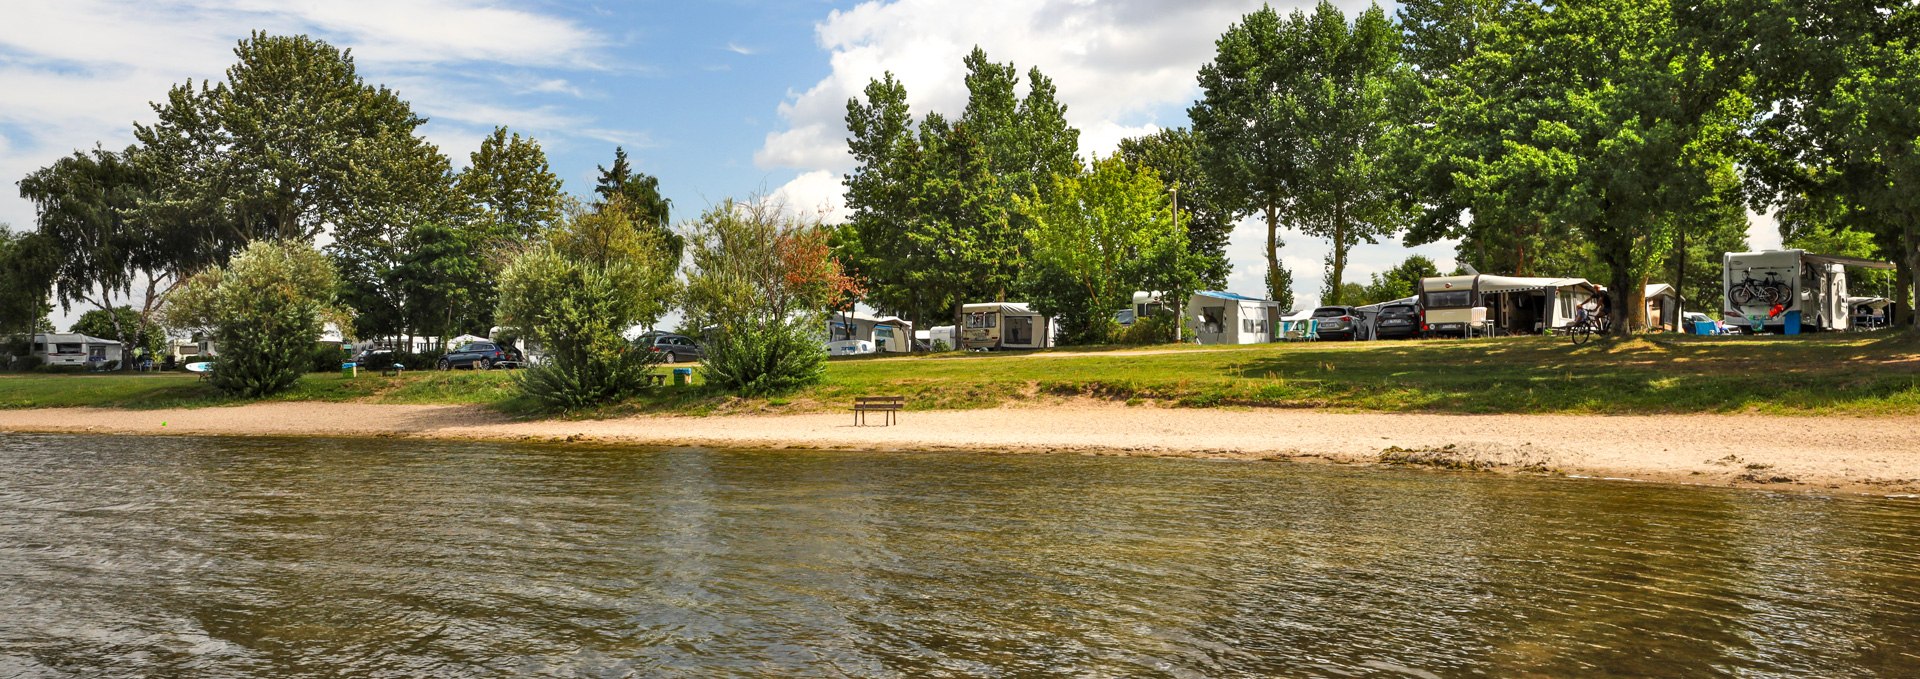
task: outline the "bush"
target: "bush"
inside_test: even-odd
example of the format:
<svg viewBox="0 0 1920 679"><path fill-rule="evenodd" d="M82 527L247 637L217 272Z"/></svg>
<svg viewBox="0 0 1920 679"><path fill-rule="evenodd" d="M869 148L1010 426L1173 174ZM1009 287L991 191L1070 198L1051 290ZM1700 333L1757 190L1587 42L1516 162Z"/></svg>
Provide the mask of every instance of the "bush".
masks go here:
<svg viewBox="0 0 1920 679"><path fill-rule="evenodd" d="M807 317L784 321L739 322L728 325L706 348L703 367L706 382L744 395L755 396L787 392L820 380L824 374L827 357L819 325Z"/></svg>
<svg viewBox="0 0 1920 679"><path fill-rule="evenodd" d="M1172 343L1175 339L1174 330L1177 319L1171 314L1153 314L1137 320L1116 336L1116 343L1128 345L1147 345Z"/></svg>
<svg viewBox="0 0 1920 679"><path fill-rule="evenodd" d="M310 372L330 372L339 370L342 364L348 360L349 353L343 351L337 346L321 343L315 343L309 355Z"/></svg>
<svg viewBox="0 0 1920 679"><path fill-rule="evenodd" d="M519 373L516 380L523 393L550 409L569 411L615 401L638 392L646 383L646 371L659 358L651 352L635 350L621 333L634 324L654 321L660 302L672 289L673 281L660 252L643 237L630 257L619 261L598 261L588 252L565 252L553 245L529 250L507 266L501 278L499 316L505 324L526 329L547 348L544 363Z"/></svg>
<svg viewBox="0 0 1920 679"><path fill-rule="evenodd" d="M12 357L10 369L17 372L30 372L34 371L43 365L44 361L40 356L25 355Z"/></svg>
<svg viewBox="0 0 1920 679"><path fill-rule="evenodd" d="M445 356L446 351L437 349L428 349L421 352L413 352L395 351L392 359L409 370L427 370L434 369L441 358Z"/></svg>
<svg viewBox="0 0 1920 679"><path fill-rule="evenodd" d="M72 374L85 372L86 367L77 365L39 365L33 368L34 372L52 374Z"/></svg>
<svg viewBox="0 0 1920 679"><path fill-rule="evenodd" d="M166 310L171 326L209 330L222 351L211 379L215 387L226 393L246 397L263 397L289 388L312 363L315 340L328 320L344 328L352 327L346 310L337 306L338 277L330 262L309 244L289 241L254 241L224 267L214 267L192 277L170 297Z"/></svg>

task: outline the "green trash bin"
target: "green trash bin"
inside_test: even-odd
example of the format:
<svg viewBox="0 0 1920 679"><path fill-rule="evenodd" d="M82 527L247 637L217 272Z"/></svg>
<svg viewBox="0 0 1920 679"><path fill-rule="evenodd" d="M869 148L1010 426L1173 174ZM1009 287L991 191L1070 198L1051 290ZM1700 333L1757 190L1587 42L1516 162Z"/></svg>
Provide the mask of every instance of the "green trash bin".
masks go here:
<svg viewBox="0 0 1920 679"><path fill-rule="evenodd" d="M357 363L351 362L342 362L342 374L343 378L353 378L357 376Z"/></svg>
<svg viewBox="0 0 1920 679"><path fill-rule="evenodd" d="M691 385L693 372L691 368L674 368L672 371L674 385L679 386Z"/></svg>

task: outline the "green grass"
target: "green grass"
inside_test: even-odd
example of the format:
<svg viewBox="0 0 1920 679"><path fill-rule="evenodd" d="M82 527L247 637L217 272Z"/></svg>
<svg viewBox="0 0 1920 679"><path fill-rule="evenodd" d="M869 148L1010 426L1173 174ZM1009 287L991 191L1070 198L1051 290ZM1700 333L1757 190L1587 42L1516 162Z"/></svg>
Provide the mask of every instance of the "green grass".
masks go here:
<svg viewBox="0 0 1920 679"><path fill-rule="evenodd" d="M770 399L741 399L701 387L661 389L584 416L610 416L642 412L704 415L743 412L800 412L842 409L855 395L906 395L913 410L987 408L1014 401L1081 398L1190 407L1276 407L1398 412L1499 413L1758 413L1804 415L1920 414L1920 341L1908 333L1787 338L1654 336L1574 347L1561 338L1504 338L1496 340L1286 344L1233 347L1165 347L1144 355L1112 348L1015 354L960 354L833 361L823 384ZM207 406L235 403L187 375L0 375L0 408L91 406L138 408ZM507 373L410 373L402 377L310 375L277 400L482 404L515 414L532 414L533 406L517 396Z"/></svg>

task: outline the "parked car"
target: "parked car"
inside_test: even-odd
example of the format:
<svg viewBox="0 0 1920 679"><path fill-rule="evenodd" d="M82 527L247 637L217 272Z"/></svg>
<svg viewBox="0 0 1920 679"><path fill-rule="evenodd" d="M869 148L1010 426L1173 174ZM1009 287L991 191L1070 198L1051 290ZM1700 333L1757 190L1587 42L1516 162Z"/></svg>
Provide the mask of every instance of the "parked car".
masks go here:
<svg viewBox="0 0 1920 679"><path fill-rule="evenodd" d="M1360 315L1352 306L1324 306L1316 309L1312 316L1317 322L1317 335L1324 340L1352 340L1356 338Z"/></svg>
<svg viewBox="0 0 1920 679"><path fill-rule="evenodd" d="M361 370L388 370L399 362L396 352L390 349L370 348L362 351L354 356L352 360Z"/></svg>
<svg viewBox="0 0 1920 679"><path fill-rule="evenodd" d="M1421 333L1421 319L1418 307L1412 304L1395 304L1381 307L1380 314L1376 323L1376 338L1381 339L1407 338L1418 337Z"/></svg>
<svg viewBox="0 0 1920 679"><path fill-rule="evenodd" d="M704 353L699 344L689 337L684 335L661 333L649 333L635 340L635 346L662 355L661 360L665 363L674 363L703 360Z"/></svg>
<svg viewBox="0 0 1920 679"><path fill-rule="evenodd" d="M459 367L466 367L478 370L484 370L500 367L507 368L521 366L523 362L517 351L512 347L489 342L470 342L453 349L437 362L437 368L444 371Z"/></svg>

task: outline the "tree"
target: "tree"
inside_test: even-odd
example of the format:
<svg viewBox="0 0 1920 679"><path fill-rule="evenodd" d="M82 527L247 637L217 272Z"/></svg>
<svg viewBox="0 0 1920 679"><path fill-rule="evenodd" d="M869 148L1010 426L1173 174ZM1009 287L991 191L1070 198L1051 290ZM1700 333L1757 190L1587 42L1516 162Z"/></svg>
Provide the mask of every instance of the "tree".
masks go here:
<svg viewBox="0 0 1920 679"><path fill-rule="evenodd" d="M825 333L827 309L839 307L859 292L856 284L830 255L827 229L816 221L795 215L779 204L763 198L744 202L724 201L706 212L693 226L685 310L689 326L713 329L703 361L707 383L742 394L759 395L786 391L818 381L825 370Z"/></svg>
<svg viewBox="0 0 1920 679"><path fill-rule="evenodd" d="M1293 198L1292 222L1304 233L1329 239L1332 248L1326 266L1327 304L1348 304L1342 283L1350 248L1361 242L1373 242L1402 228L1406 217L1391 183L1395 173L1388 160L1389 92L1399 66L1398 37L1394 24L1377 5L1361 13L1350 26L1339 9L1323 0L1311 17L1296 13L1284 31L1299 43L1301 64L1277 95L1288 102L1283 111L1293 122L1287 144L1301 150L1303 171Z"/></svg>
<svg viewBox="0 0 1920 679"><path fill-rule="evenodd" d="M193 222L206 227L205 244L218 253L231 253L256 238L310 240L330 226L384 222L385 211L415 205L419 188L437 192L444 185L445 163L420 162L431 148L415 135L423 120L391 89L367 85L357 73L351 53L307 36L273 36L256 31L234 48L237 63L227 70L224 82L189 82L173 87L165 101L153 104L159 122L135 125L135 135L148 150L158 192L155 209L167 213L163 218Z"/></svg>
<svg viewBox="0 0 1920 679"><path fill-rule="evenodd" d="M658 179L645 173L632 171L623 148L617 147L613 167L599 166L600 173L594 192L601 197L595 207L602 210L617 206L625 211L627 219L638 226L656 231L658 246L673 268L677 268L682 260L685 244L685 238L671 229L669 225L671 202L660 193Z"/></svg>
<svg viewBox="0 0 1920 679"><path fill-rule="evenodd" d="M1201 161L1214 185L1219 187L1224 204L1233 206L1234 218L1249 213L1261 214L1267 227L1266 257L1268 294L1284 308L1292 308L1291 274L1281 266L1279 230L1282 218L1294 205L1305 170L1288 102L1272 93L1284 91L1295 78L1301 59L1298 44L1286 35L1290 29L1269 5L1233 24L1216 42L1216 59L1202 67L1198 79L1204 95L1188 112L1202 144Z"/></svg>
<svg viewBox="0 0 1920 679"><path fill-rule="evenodd" d="M831 239L837 255L866 286L871 304L922 323L946 315L958 322L960 304L970 300L1005 300L1013 291L1026 254L1022 217L1012 211L1013 196L1029 192L1048 193L1050 176L1078 171L1078 131L1067 123L1052 82L1036 68L1027 72L1028 95L1016 96L1020 79L1014 65L993 63L977 47L965 58L968 105L957 119L931 112L916 125L905 102L905 87L889 74L867 85L864 103L858 96L848 101L849 152L855 157L856 169L847 176L847 202L854 219Z"/></svg>
<svg viewBox="0 0 1920 679"><path fill-rule="evenodd" d="M51 282L54 296L64 310L80 302L106 312L120 306L117 302L133 296L138 324L120 324L120 315L110 315L102 336L137 347L139 329L153 323L164 297L203 262L191 225L156 220L146 206L152 198L152 175L138 158L145 153L136 147L118 153L99 148L87 153L76 152L30 174L19 182L20 194L34 203L38 213L38 273Z"/></svg>
<svg viewBox="0 0 1920 679"><path fill-rule="evenodd" d="M1369 283L1360 290L1360 298L1353 301L1363 304L1379 303L1414 296L1419 292L1421 279L1441 275L1432 259L1415 253L1396 266L1382 273L1372 275Z"/></svg>
<svg viewBox="0 0 1920 679"><path fill-rule="evenodd" d="M1125 139L1120 142L1116 155L1134 169L1151 168L1169 186L1176 189L1180 223L1186 230L1190 251L1200 258L1202 267L1199 273L1203 284L1211 289L1224 288L1232 265L1225 251L1234 226L1235 211L1222 204L1220 192L1202 166L1199 138L1188 128L1162 129L1150 135Z"/></svg>
<svg viewBox="0 0 1920 679"><path fill-rule="evenodd" d="M0 223L0 340L42 331L51 310L49 299L61 254L49 238L39 233L16 233Z"/></svg>
<svg viewBox="0 0 1920 679"><path fill-rule="evenodd" d="M1134 290L1163 291L1169 299L1184 300L1199 286L1200 259L1188 250L1185 230L1176 226L1165 186L1152 169L1133 170L1117 157L1096 161L1085 175L1054 177L1051 199L1034 194L1016 199L1016 207L1033 225L1025 234L1032 247L1031 264L1023 274L1023 283L1037 311L1058 318L1068 343L1095 344L1112 342L1118 329L1112 314L1128 305Z"/></svg>
<svg viewBox="0 0 1920 679"><path fill-rule="evenodd" d="M572 210L545 241L516 256L501 274L497 317L502 324L540 342L548 352L546 361L521 373L517 380L522 392L551 409L573 410L625 398L645 385L644 376L654 360L650 352L634 350L623 334L635 325L653 325L664 312L677 287L657 230L633 223L622 198L615 198L606 210Z"/></svg>
<svg viewBox="0 0 1920 679"><path fill-rule="evenodd" d="M329 260L307 243L285 240L261 240L251 243L224 266L215 266L194 275L167 300L164 314L170 326L207 332L221 349L212 380L216 389L242 397L263 397L291 387L310 362L314 342L329 321L350 337L351 310L339 305L335 293L339 282Z"/></svg>
<svg viewBox="0 0 1920 679"><path fill-rule="evenodd" d="M458 174L455 184L459 192L476 213L475 217L492 244L520 243L533 240L560 218L563 206L560 179L550 170L547 158L537 140L508 132L506 127L497 127L470 156L469 166ZM623 167L625 159L623 154L615 163Z"/></svg>
<svg viewBox="0 0 1920 679"><path fill-rule="evenodd" d="M114 337L127 328L132 328L132 342L123 341L128 364L136 354L141 352L148 357L157 356L165 351L168 337L165 328L142 317L138 311L128 306L119 306L109 310L95 309L85 312L70 326L69 331L95 337Z"/></svg>
<svg viewBox="0 0 1920 679"><path fill-rule="evenodd" d="M1452 79L1475 84L1457 89L1432 109L1455 111L1432 122L1430 134L1451 142L1455 194L1441 209L1474 206L1473 218L1512 224L1533 219L1574 226L1608 270L1607 283L1616 309L1641 308L1644 284L1674 246L1677 230L1693 225L1692 214L1738 188L1732 157L1741 127L1753 115L1754 103L1741 88L1737 68L1706 54L1697 21L1709 21L1680 11L1668 0L1589 0L1550 6L1522 2L1477 32L1480 49L1453 68ZM1638 318L1628 314L1617 332L1638 330Z"/></svg>
<svg viewBox="0 0 1920 679"><path fill-rule="evenodd" d="M416 333L445 340L470 328L483 330L491 325L496 298L492 265L482 253L484 235L476 229L452 227L435 223L414 226L399 245L400 259L390 273L389 285L405 302L401 310L405 327Z"/></svg>

